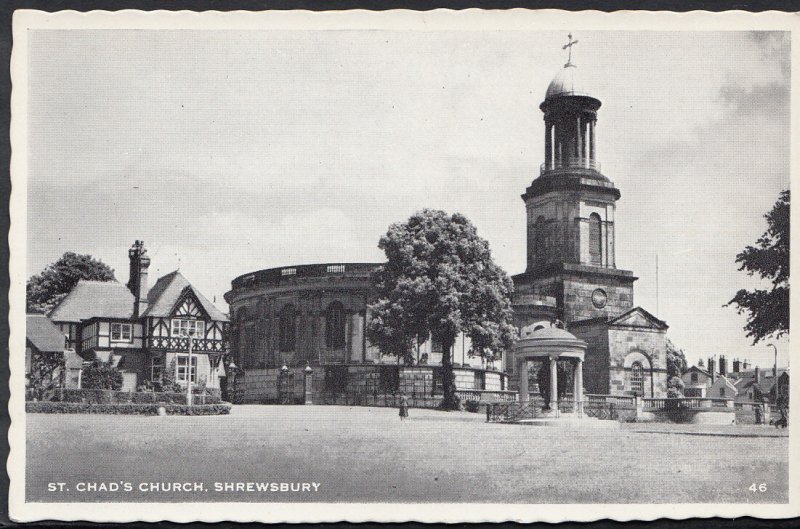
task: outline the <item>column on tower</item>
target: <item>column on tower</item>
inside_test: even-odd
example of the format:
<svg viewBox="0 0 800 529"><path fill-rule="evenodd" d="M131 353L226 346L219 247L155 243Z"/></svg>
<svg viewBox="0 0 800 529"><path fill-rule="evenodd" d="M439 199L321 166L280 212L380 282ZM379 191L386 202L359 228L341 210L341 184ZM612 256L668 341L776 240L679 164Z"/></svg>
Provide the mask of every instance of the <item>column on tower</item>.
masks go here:
<svg viewBox="0 0 800 529"><path fill-rule="evenodd" d="M545 169L552 169L552 125L548 120L545 123L546 132L545 130Z"/></svg>
<svg viewBox="0 0 800 529"><path fill-rule="evenodd" d="M585 167L590 168L589 151L589 145L591 141L590 132L590 120L585 119L583 125L584 135L584 139L582 155L584 162Z"/></svg>
<svg viewBox="0 0 800 529"><path fill-rule="evenodd" d="M578 114L576 117L576 123L575 152L574 150L575 158L579 161L574 165L579 166L580 164L581 153L582 147L581 118Z"/></svg>
<svg viewBox="0 0 800 529"><path fill-rule="evenodd" d="M595 126L596 120L590 120L590 134L591 138L590 147L590 160L594 163L596 158L595 155L595 147L596 143L595 138Z"/></svg>

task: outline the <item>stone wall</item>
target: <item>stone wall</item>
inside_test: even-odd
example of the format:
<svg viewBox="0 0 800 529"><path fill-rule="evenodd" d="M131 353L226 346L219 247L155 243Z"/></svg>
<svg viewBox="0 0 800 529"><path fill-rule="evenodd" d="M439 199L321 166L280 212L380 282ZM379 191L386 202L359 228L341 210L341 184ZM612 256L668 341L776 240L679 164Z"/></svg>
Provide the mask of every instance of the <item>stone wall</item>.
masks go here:
<svg viewBox="0 0 800 529"><path fill-rule="evenodd" d="M379 395L404 393L410 397L419 398L441 396L442 392L440 375L435 375L434 371L440 369L433 366L422 366L410 367L400 366L355 365L340 367L347 372L344 390L337 390L335 381L326 384L326 371L325 366L314 368L312 375L312 403L329 403L331 394L369 395L373 397ZM280 396L281 369L276 368L246 370L236 381L237 401L247 403L277 403ZM286 383L290 394L295 402L302 402L304 393L304 373L302 368L291 368L288 373ZM454 368L457 390L475 390L475 369ZM507 375L499 372L476 370L485 373L486 391L499 391L508 388ZM385 387L386 379L382 382L381 370L385 370L384 377L395 369L397 377L397 390Z"/></svg>
<svg viewBox="0 0 800 529"><path fill-rule="evenodd" d="M633 308L633 285L620 283L614 279L605 280L599 276L595 278L565 278L563 282L563 318L566 323L600 317L611 317L620 315ZM598 289L604 290L607 299L606 304L603 308L596 308L592 301L592 293Z"/></svg>
<svg viewBox="0 0 800 529"><path fill-rule="evenodd" d="M583 384L586 392L596 394L608 394L610 382L609 375L609 341L608 326L605 321L600 320L590 324L576 325L569 328L569 332L587 343L587 349L585 353L583 372Z"/></svg>
<svg viewBox="0 0 800 529"><path fill-rule="evenodd" d="M609 394L628 394L631 390L631 364L638 359L645 369L645 381L644 385L645 397L666 397L666 340L665 331L631 327L615 327L610 327L608 333L609 337L610 383ZM652 379L650 374L652 369Z"/></svg>

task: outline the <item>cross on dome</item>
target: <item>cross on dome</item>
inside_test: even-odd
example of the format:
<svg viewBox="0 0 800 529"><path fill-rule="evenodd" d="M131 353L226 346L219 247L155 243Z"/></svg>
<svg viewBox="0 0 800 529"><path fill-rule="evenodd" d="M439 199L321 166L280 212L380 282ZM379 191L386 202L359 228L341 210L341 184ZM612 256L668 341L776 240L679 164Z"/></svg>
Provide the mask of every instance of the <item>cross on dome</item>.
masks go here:
<svg viewBox="0 0 800 529"><path fill-rule="evenodd" d="M574 66L571 62L571 56L572 46L578 43L578 39L573 41L573 37L570 32L568 35L568 43L561 48L567 50L568 50L568 60L564 67Z"/></svg>

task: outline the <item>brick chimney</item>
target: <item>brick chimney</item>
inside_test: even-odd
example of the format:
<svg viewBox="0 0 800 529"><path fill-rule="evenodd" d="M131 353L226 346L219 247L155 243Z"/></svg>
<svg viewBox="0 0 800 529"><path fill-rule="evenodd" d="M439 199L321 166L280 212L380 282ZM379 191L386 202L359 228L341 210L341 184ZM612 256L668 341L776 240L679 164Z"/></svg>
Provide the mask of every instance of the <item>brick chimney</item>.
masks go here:
<svg viewBox="0 0 800 529"><path fill-rule="evenodd" d="M743 362L742 366L742 370L747 371L751 366L748 360L746 358Z"/></svg>
<svg viewBox="0 0 800 529"><path fill-rule="evenodd" d="M732 364L733 368L733 373L739 373L741 369L741 364L740 360L736 359L734 359Z"/></svg>
<svg viewBox="0 0 800 529"><path fill-rule="evenodd" d="M762 378L761 380L762 374L760 368L756 365L754 375L756 384L760 384L762 380Z"/></svg>
<svg viewBox="0 0 800 529"><path fill-rule="evenodd" d="M719 374L724 376L727 375L727 360L725 356L721 355L719 359Z"/></svg>
<svg viewBox="0 0 800 529"><path fill-rule="evenodd" d="M148 271L150 263L150 259L146 254L146 250L144 246L144 241L136 240L129 250L130 270L129 279L127 286L132 293L135 299L134 306L134 317L139 317L147 308L148 303L147 296L149 290L148 277Z"/></svg>
<svg viewBox="0 0 800 529"><path fill-rule="evenodd" d="M716 370L715 361L713 357L709 357L707 363L707 367L708 371L710 374L712 385L716 378Z"/></svg>

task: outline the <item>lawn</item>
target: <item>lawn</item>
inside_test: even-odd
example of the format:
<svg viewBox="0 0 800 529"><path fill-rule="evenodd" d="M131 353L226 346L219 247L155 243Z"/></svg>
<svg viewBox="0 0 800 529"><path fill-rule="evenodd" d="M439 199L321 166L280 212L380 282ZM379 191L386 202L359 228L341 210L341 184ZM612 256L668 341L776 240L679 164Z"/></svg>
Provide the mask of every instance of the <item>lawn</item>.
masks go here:
<svg viewBox="0 0 800 529"><path fill-rule="evenodd" d="M623 424L620 430L580 430L485 423L482 415L411 409L411 419L401 422L395 409L327 406L235 406L230 416L192 417L164 417L27 414L27 501L146 501L151 502L198 501L441 502L500 503L788 502L788 438L772 429L751 427L715 427L711 430L679 426ZM317 483L318 490L295 491L215 491L215 483ZM189 482L196 491L141 492L140 483ZM88 483L113 488L109 483L130 483L133 491L78 491ZM752 483L766 483L766 492L748 491ZM48 491L48 483L65 483L63 491Z"/></svg>

